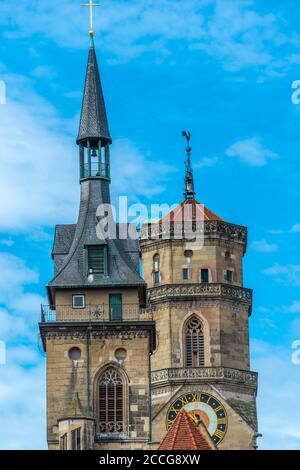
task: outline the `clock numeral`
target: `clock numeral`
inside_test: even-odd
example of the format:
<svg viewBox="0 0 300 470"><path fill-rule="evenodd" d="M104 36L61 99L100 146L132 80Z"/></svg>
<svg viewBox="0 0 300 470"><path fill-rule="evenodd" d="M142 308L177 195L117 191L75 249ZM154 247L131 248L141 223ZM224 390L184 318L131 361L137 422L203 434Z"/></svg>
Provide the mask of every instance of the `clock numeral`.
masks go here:
<svg viewBox="0 0 300 470"><path fill-rule="evenodd" d="M177 417L178 412L177 408L176 410L174 406L173 406L169 409L169 413L172 412L174 412L176 415Z"/></svg>
<svg viewBox="0 0 300 470"><path fill-rule="evenodd" d="M224 433L224 432L217 429L214 434L214 436L218 437L220 439L223 437Z"/></svg>
<svg viewBox="0 0 300 470"><path fill-rule="evenodd" d="M218 424L227 424L227 419L225 418L222 418L218 419Z"/></svg>
<svg viewBox="0 0 300 470"><path fill-rule="evenodd" d="M180 399L182 406L184 406L188 404L189 402L185 396Z"/></svg>
<svg viewBox="0 0 300 470"><path fill-rule="evenodd" d="M222 407L224 406L220 405L215 408L214 409L215 413L216 411L216 413L224 408Z"/></svg>

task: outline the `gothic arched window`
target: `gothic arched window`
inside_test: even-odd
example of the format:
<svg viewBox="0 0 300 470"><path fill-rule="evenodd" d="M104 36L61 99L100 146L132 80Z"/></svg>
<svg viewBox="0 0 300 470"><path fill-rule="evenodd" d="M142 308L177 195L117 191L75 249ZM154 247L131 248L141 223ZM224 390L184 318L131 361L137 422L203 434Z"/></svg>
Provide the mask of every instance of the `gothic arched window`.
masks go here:
<svg viewBox="0 0 300 470"><path fill-rule="evenodd" d="M185 363L186 367L205 367L205 358L204 339L203 326L201 321L196 317L192 317L186 324L184 333L185 341Z"/></svg>
<svg viewBox="0 0 300 470"><path fill-rule="evenodd" d="M98 428L99 432L104 434L119 433L124 432L124 387L124 382L122 376L115 368L112 367L105 370L99 378L98 386L99 388L98 401Z"/></svg>

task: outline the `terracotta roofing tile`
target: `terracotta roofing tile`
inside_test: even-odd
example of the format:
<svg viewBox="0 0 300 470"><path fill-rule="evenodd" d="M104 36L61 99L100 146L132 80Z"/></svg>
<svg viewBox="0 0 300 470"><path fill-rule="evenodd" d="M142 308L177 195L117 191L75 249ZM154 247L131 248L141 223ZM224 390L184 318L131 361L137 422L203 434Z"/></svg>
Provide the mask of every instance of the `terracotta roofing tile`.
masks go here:
<svg viewBox="0 0 300 470"><path fill-rule="evenodd" d="M175 421L167 432L158 449L159 450L216 450L216 447L202 422L199 427L184 409L178 415Z"/></svg>
<svg viewBox="0 0 300 470"><path fill-rule="evenodd" d="M220 217L211 211L205 206L195 199L187 199L180 204L173 210L160 220L163 222L178 222L190 220L222 220Z"/></svg>

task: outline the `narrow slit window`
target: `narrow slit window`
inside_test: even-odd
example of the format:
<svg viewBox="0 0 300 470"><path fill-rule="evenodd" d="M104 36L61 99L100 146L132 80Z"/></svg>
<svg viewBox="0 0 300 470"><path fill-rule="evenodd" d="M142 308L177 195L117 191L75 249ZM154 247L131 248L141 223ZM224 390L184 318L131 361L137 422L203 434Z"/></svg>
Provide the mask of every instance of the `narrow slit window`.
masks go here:
<svg viewBox="0 0 300 470"><path fill-rule="evenodd" d="M71 432L71 436L72 450L81 450L81 428L77 428Z"/></svg>
<svg viewBox="0 0 300 470"><path fill-rule="evenodd" d="M200 275L200 279L201 283L208 283L209 281L209 270L207 269L201 269Z"/></svg>
<svg viewBox="0 0 300 470"><path fill-rule="evenodd" d="M183 280L189 280L189 269L187 268L183 268L183 272L182 270L183 276Z"/></svg>

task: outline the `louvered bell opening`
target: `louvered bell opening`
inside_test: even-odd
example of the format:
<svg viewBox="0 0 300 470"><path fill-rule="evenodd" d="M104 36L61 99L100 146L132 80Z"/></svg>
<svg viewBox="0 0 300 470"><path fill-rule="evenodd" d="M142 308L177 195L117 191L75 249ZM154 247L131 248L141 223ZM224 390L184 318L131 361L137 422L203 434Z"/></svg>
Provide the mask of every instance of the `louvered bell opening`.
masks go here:
<svg viewBox="0 0 300 470"><path fill-rule="evenodd" d="M100 385L99 390L99 414L100 432L105 433L119 433L123 431L123 385L121 384L110 383L106 385Z"/></svg>
<svg viewBox="0 0 300 470"><path fill-rule="evenodd" d="M103 247L89 247L88 250L88 270L94 272L92 273L104 274L105 272L105 248Z"/></svg>

